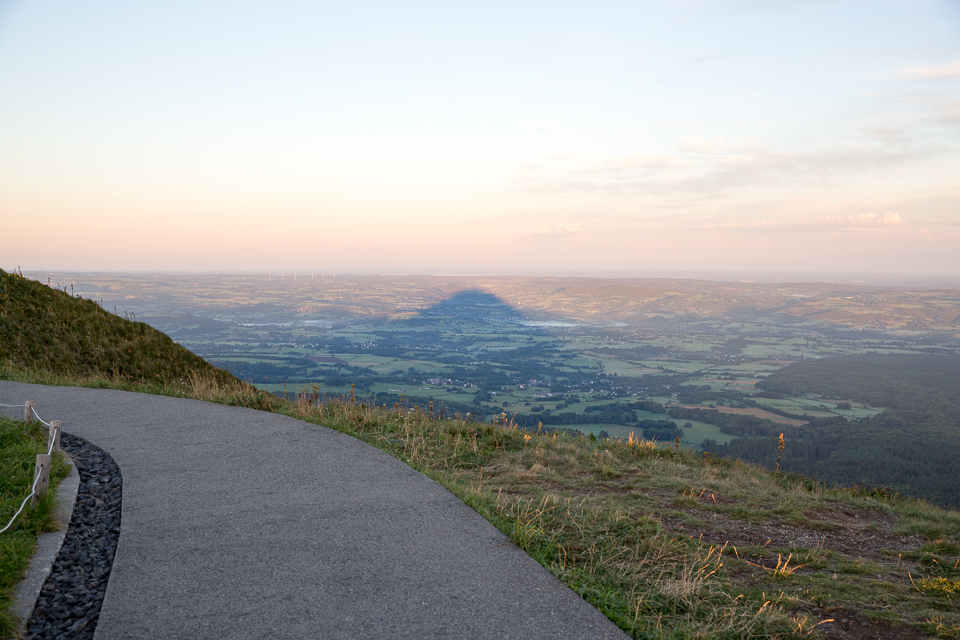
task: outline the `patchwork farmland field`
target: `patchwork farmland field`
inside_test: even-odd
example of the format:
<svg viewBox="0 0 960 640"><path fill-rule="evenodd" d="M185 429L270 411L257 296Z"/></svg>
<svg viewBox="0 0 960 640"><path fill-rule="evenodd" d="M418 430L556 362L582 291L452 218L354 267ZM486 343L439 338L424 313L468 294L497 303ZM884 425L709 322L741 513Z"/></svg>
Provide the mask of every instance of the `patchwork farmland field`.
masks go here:
<svg viewBox="0 0 960 640"><path fill-rule="evenodd" d="M567 429L609 437L676 434L683 446L698 449L727 446L748 434L814 427L834 421L871 421L888 407L824 392L766 393L760 388L769 377L796 363L863 354L957 354L960 292L890 289L819 284L778 285L677 280L613 280L502 277L494 278L388 277L337 275L202 276L33 274L37 280L72 284L80 295L101 300L105 308L148 322L212 363L273 393L332 395L353 392L367 401L472 415L476 420L512 419L524 428ZM681 415L699 408L694 419Z"/></svg>

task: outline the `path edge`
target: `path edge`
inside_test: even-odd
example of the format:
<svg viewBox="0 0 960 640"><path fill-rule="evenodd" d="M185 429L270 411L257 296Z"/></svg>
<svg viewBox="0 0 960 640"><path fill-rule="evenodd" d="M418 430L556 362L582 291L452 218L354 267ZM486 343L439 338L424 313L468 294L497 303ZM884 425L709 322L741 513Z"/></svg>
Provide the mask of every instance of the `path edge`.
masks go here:
<svg viewBox="0 0 960 640"><path fill-rule="evenodd" d="M44 584L49 575L61 548L72 517L80 482L79 474L73 461L67 456L67 463L70 469L68 476L60 481L55 496L54 518L60 524L57 531L41 533L37 541L36 549L30 560L25 578L16 585L12 610L18 620L18 637L23 635Z"/></svg>

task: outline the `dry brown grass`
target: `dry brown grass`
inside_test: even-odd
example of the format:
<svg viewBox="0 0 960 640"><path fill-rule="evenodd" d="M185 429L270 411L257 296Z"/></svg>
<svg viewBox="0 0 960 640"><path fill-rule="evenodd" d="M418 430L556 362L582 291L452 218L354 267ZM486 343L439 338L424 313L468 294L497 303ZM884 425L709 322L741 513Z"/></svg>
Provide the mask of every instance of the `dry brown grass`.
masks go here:
<svg viewBox="0 0 960 640"><path fill-rule="evenodd" d="M920 569L926 578L933 577L960 552L960 514L921 502L828 487L731 459L712 460L694 452L642 441L596 441L551 433L536 434L518 430L511 425L433 419L423 413L346 401L321 403L309 393L286 405L286 413L350 433L391 453L445 485L514 540L520 546L634 637L697 638L806 637L828 635L837 629L829 611L841 608L863 628L882 629L906 637L933 636L960 624L960 613L942 611L950 595L932 588L919 593L909 582L908 571ZM924 557L917 549L929 538L931 551ZM739 550L727 541L741 539ZM859 556L869 550L870 561Z"/></svg>
<svg viewBox="0 0 960 640"><path fill-rule="evenodd" d="M804 637L820 635L827 616L809 611L818 597L842 603L882 601L889 593L872 592L857 583L857 573L840 573L832 587L787 549L743 547L738 552L727 545L684 533L684 524L713 512L747 526L775 519L802 518L805 511L837 499L853 505L868 499L776 475L734 460L708 460L688 450L667 449L650 442L593 441L556 434L532 434L503 425L432 419L423 413L347 402L316 403L316 397L302 396L283 410L291 415L345 431L390 452L445 485L514 540L523 549L634 637L695 638ZM819 560L843 565L844 560L821 550ZM856 585L856 597L847 592Z"/></svg>
<svg viewBox="0 0 960 640"><path fill-rule="evenodd" d="M321 402L315 394L303 394L286 403L242 383L229 384L197 374L161 387L98 378L62 380L47 374L0 369L0 375L21 381L108 387L174 395L277 411L346 432L388 452L443 484L506 534L550 571L635 638L781 638L822 636L837 629L830 612L842 610L847 621L872 625L901 637L953 637L960 624L953 588L960 568L960 514L919 502L824 486L729 459L709 459L690 451L642 441L598 441L553 433L535 434L517 430L510 424L484 424L456 419L439 421L418 410L396 409L348 400Z"/></svg>
<svg viewBox="0 0 960 640"><path fill-rule="evenodd" d="M114 389L198 399L223 404L266 410L278 408L282 403L278 398L247 383L236 379L231 380L208 373L186 372L183 377L164 383L144 381L132 381L117 375L109 375L99 371L83 374L72 374L68 377L46 371L25 369L8 363L0 366L0 379L27 383Z"/></svg>

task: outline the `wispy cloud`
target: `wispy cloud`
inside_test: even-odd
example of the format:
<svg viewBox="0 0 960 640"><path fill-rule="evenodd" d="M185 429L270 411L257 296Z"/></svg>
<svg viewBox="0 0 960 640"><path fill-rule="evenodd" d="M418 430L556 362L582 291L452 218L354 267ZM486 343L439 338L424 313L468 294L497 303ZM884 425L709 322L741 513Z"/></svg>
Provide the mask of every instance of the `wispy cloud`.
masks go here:
<svg viewBox="0 0 960 640"><path fill-rule="evenodd" d="M896 227L906 224L899 214L890 212L883 214L871 213L846 216L823 216L818 218L789 220L760 220L729 222L701 225L700 229L731 230L803 230L807 231L819 229L850 229L880 227Z"/></svg>
<svg viewBox="0 0 960 640"><path fill-rule="evenodd" d="M897 166L928 157L937 150L915 146L902 137L885 130L858 144L798 151L782 151L757 143L732 144L722 140L683 140L674 153L642 156L623 156L592 159L577 158L566 161L552 161L519 169L515 183L520 190L542 195L604 194L618 196L640 196L696 198L717 196L766 186L793 187L806 184L824 185L843 175Z"/></svg>
<svg viewBox="0 0 960 640"><path fill-rule="evenodd" d="M549 242L553 242L565 240L580 233L584 230L583 224L578 222L560 222L555 224L543 226L539 231L523 237L522 240L529 242L536 242L540 243Z"/></svg>
<svg viewBox="0 0 960 640"><path fill-rule="evenodd" d="M907 79L924 80L953 79L960 78L960 61L937 65L909 67L896 73L896 77Z"/></svg>
<svg viewBox="0 0 960 640"><path fill-rule="evenodd" d="M922 124L953 128L960 124L960 99L952 97L943 92L922 92L916 91L883 96L886 101L914 107L913 125ZM876 137L882 136L882 131L878 129L872 132ZM902 131L896 130L891 134L902 137Z"/></svg>
<svg viewBox="0 0 960 640"><path fill-rule="evenodd" d="M960 100L955 100L941 98L931 102L931 114L928 119L931 123L954 127L960 124Z"/></svg>
<svg viewBox="0 0 960 640"><path fill-rule="evenodd" d="M846 218L835 218L827 217L821 218L821 221L827 224L838 224L848 226L898 226L904 223L899 214L889 212L885 214L881 215L872 212L870 213L857 215Z"/></svg>
<svg viewBox="0 0 960 640"><path fill-rule="evenodd" d="M660 154L656 155L629 155L610 157L588 162L574 172L583 175L606 175L610 176L623 175L635 175L640 172L646 174L685 169L693 164L690 160L676 155Z"/></svg>

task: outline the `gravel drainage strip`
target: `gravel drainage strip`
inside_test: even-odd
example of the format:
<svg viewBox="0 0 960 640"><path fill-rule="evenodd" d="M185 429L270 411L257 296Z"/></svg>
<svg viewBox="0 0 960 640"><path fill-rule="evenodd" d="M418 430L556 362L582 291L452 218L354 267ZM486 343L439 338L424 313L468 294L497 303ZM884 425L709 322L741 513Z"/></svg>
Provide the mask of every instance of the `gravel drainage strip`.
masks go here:
<svg viewBox="0 0 960 640"><path fill-rule="evenodd" d="M26 627L25 640L49 640L63 638L78 640L93 638L111 570L119 536L121 514L122 480L119 468L109 454L83 439L63 433L60 445L74 460L80 479L78 493L72 517L60 551L42 588L36 605Z"/></svg>

